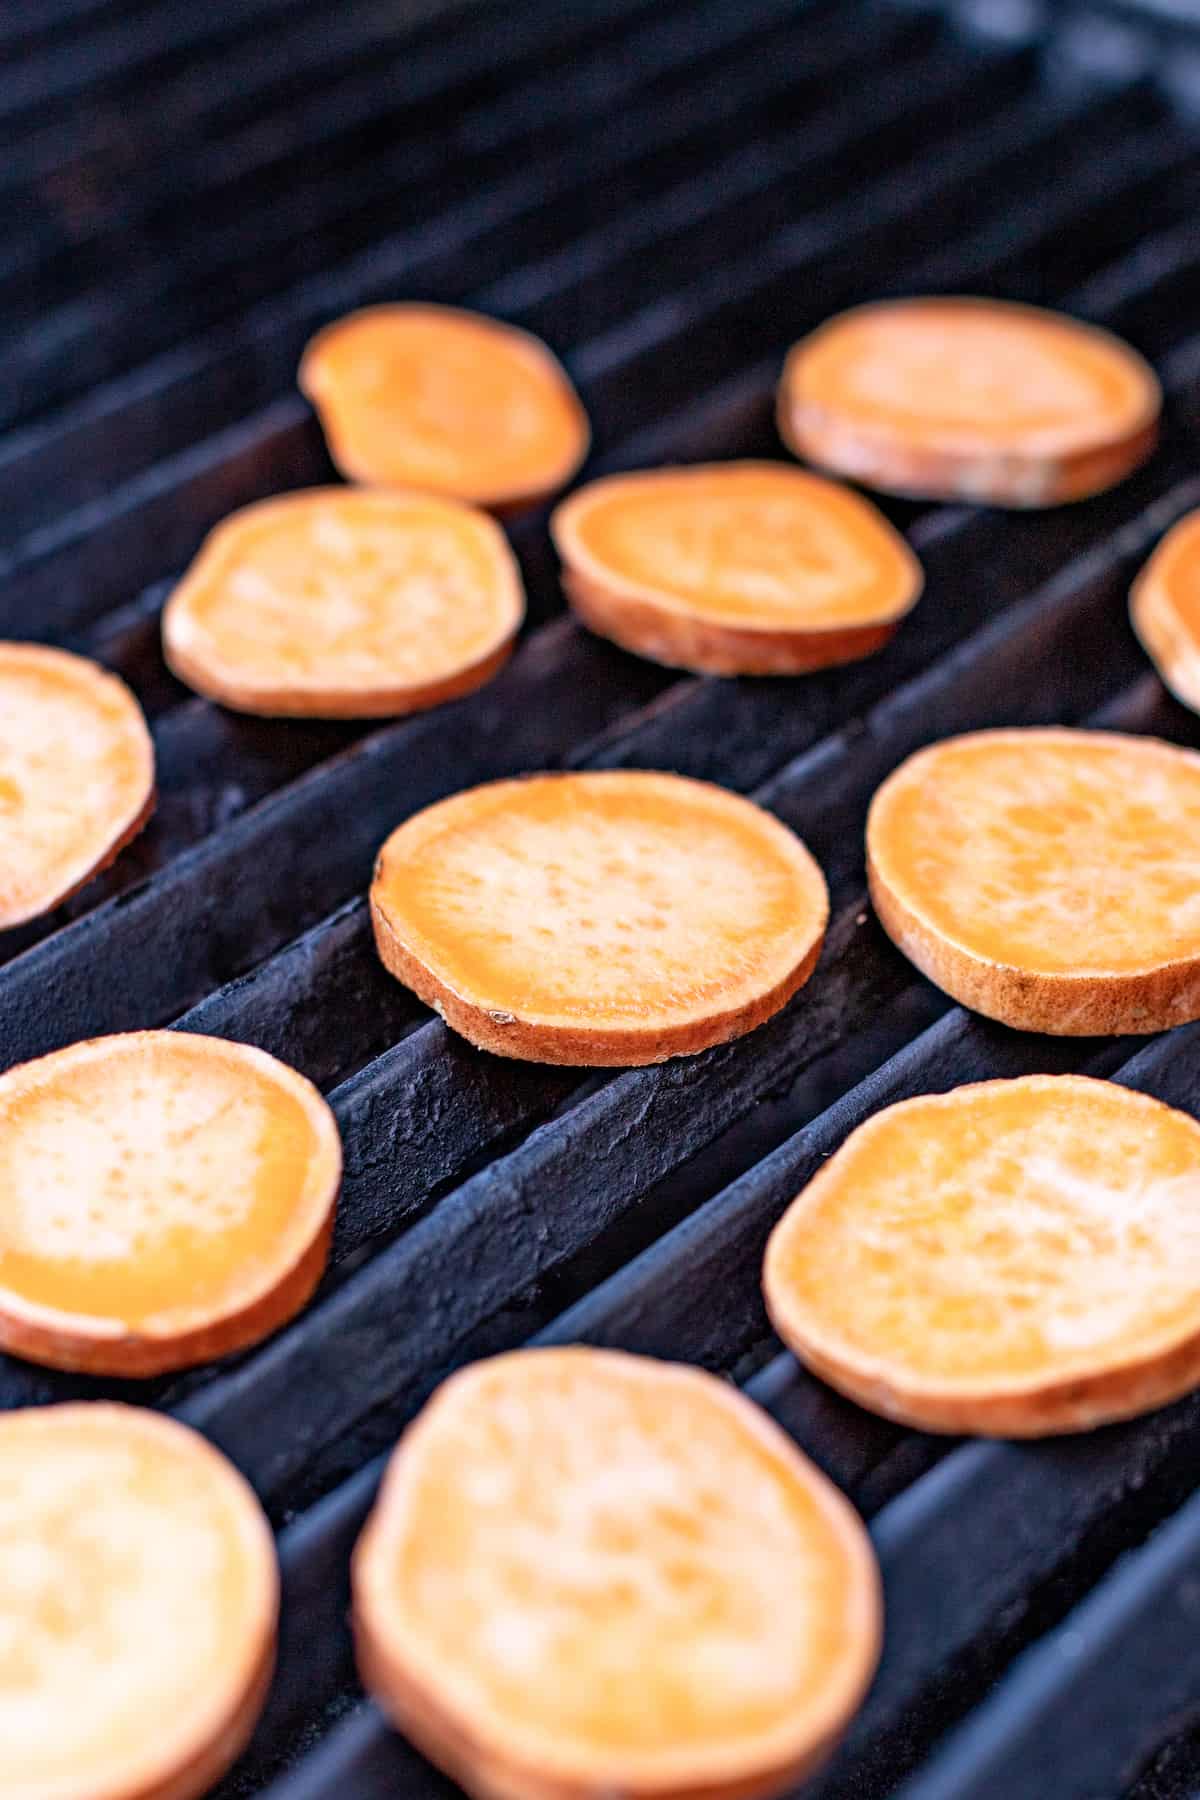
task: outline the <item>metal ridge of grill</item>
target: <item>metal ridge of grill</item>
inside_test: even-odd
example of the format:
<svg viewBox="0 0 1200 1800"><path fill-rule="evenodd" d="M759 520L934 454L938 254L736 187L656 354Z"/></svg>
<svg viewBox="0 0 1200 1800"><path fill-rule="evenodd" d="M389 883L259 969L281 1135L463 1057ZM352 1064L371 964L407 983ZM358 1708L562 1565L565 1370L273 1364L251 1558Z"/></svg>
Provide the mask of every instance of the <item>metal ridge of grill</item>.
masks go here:
<svg viewBox="0 0 1200 1800"><path fill-rule="evenodd" d="M346 1626L347 1560L390 1444L442 1375L467 1358L521 1343L583 1340L698 1361L747 1387L867 1513L884 1572L889 1629L879 1678L838 1757L804 1792L828 1800L1168 1799L1200 1788L1200 1684L1189 1680L1200 1571L1200 1514L1188 1499L1200 1444L1200 1398L1077 1440L1028 1445L937 1441L870 1417L805 1374L771 1336L757 1282L764 1237L794 1192L860 1119L901 1096L1034 1068L1104 1072L1200 1114L1200 1025L1148 1043L1032 1039L964 1013L918 977L878 930L865 900L861 832L871 791L900 758L928 740L983 724L1091 720L1200 747L1200 722L1164 695L1124 622L1128 581L1167 525L1200 500L1194 457L1200 414L1200 133L1152 56L1078 55L1084 8L958 6L958 24L880 0L596 1L577 7L426 4L402 37L393 0L252 0L189 12L176 0L37 0L0 26L0 123L15 221L0 250L0 308L12 350L0 451L0 630L83 648L126 675L152 717L161 809L142 840L55 918L0 938L2 1065L99 1032L164 1023L263 1045L327 1091L346 1143L346 1178L329 1276L309 1311L259 1350L183 1377L134 1385L72 1378L0 1358L0 1405L114 1392L177 1412L226 1448L257 1487L279 1531L285 1599L279 1673L252 1748L217 1793L299 1800L451 1791L360 1696ZM925 600L880 656L796 682L699 680L633 660L564 619L541 513L511 528L530 596L530 626L509 667L480 693L432 713L374 727L259 721L219 712L172 681L157 646L157 609L203 532L234 505L331 476L318 430L291 388L300 345L333 312L402 291L484 307L545 334L566 357L597 428L594 469L777 452L770 392L785 345L836 307L871 295L958 287L1061 305L1127 333L1159 366L1169 403L1163 450L1112 494L1046 515L890 505L928 570ZM680 1063L592 1074L476 1054L377 966L362 896L378 842L406 813L471 782L537 767L667 767L751 793L801 832L828 873L834 916L823 961L801 999L749 1037ZM1105 14L1143 43L1132 0ZM213 70L240 56L244 81L213 84Z"/></svg>

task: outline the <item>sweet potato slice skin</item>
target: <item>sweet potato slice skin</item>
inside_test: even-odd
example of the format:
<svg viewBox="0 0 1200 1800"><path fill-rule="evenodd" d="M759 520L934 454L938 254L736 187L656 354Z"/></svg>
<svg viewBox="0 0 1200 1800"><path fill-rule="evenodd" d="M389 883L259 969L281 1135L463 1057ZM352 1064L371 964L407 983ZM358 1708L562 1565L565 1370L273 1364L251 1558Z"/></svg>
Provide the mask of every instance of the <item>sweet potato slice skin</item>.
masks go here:
<svg viewBox="0 0 1200 1800"><path fill-rule="evenodd" d="M20 1674L0 1691L0 1736L4 1745L4 1792L12 1800L191 1800L205 1793L245 1745L261 1708L274 1660L279 1582L272 1536L254 1494L234 1468L196 1433L160 1414L108 1403L79 1403L7 1413L0 1420L0 1478L5 1528L0 1537L0 1623Z"/></svg>
<svg viewBox="0 0 1200 1800"><path fill-rule="evenodd" d="M584 486L557 507L550 525L564 567L564 586L573 608L591 629L656 662L715 674L790 675L859 658L883 646L920 594L923 572L904 540L869 502L839 484L776 463L739 461L607 477Z"/></svg>
<svg viewBox="0 0 1200 1800"><path fill-rule="evenodd" d="M1200 1016L1200 755L1154 739L1058 727L977 732L935 744L901 763L873 798L867 825L867 862L871 899L888 934L919 969L960 1003L1013 1027L1056 1035L1148 1033Z"/></svg>
<svg viewBox="0 0 1200 1800"><path fill-rule="evenodd" d="M0 1075L0 1347L48 1367L140 1377L207 1361L265 1337L304 1305L324 1270L341 1172L340 1138L329 1106L311 1084L278 1060L252 1047L181 1032L151 1031L89 1040Z"/></svg>
<svg viewBox="0 0 1200 1800"><path fill-rule="evenodd" d="M1036 1076L977 1084L896 1104L861 1125L794 1201L772 1234L764 1264L764 1294L779 1335L810 1368L865 1407L923 1430L1015 1436L1077 1431L1151 1410L1200 1384L1200 1124L1144 1094L1083 1076Z"/></svg>
<svg viewBox="0 0 1200 1800"><path fill-rule="evenodd" d="M1162 391L1150 366L1127 343L1096 327L1042 309L970 297L930 297L878 302L836 316L792 348L785 365L777 406L781 435L797 455L877 489L911 497L982 502L1017 508L1045 507L1084 498L1118 483L1150 455L1157 440Z"/></svg>
<svg viewBox="0 0 1200 1800"><path fill-rule="evenodd" d="M398 303L365 308L332 323L311 339L300 364L299 385L319 413L334 463L348 479L374 485L411 487L460 498L501 514L545 500L564 486L585 458L591 440L586 414L562 366L542 341L517 328L462 309L415 303Z"/></svg>
<svg viewBox="0 0 1200 1800"><path fill-rule="evenodd" d="M1131 588L1130 611L1132 626L1166 687L1187 707L1200 713L1200 510L1182 518L1168 531Z"/></svg>
<svg viewBox="0 0 1200 1800"><path fill-rule="evenodd" d="M641 1065L696 1051L748 1032L776 1012L806 981L816 963L829 914L824 876L797 836L748 800L706 783L641 771L542 775L484 785L435 804L399 826L380 851L370 897L376 944L385 966L479 1048L528 1060L587 1066Z"/></svg>
<svg viewBox="0 0 1200 1800"><path fill-rule="evenodd" d="M772 1422L733 1388L698 1370L612 1352L572 1348L516 1352L476 1365L448 1381L401 1440L352 1565L356 1640L365 1681L401 1729L481 1800L583 1800L598 1793L714 1800L777 1792L822 1762L856 1709L878 1659L880 1584L870 1544L853 1510Z"/></svg>
<svg viewBox="0 0 1200 1800"><path fill-rule="evenodd" d="M263 715L344 718L392 716L426 709L483 686L507 659L524 615L524 593L515 560L498 525L477 509L435 496L330 487L303 491L243 508L214 529L168 603L163 616L164 653L175 674L199 692L237 710Z"/></svg>
<svg viewBox="0 0 1200 1800"><path fill-rule="evenodd" d="M38 644L0 643L0 930L18 925L53 909L106 867L147 822L154 808L154 751L140 704L120 679L84 657Z"/></svg>

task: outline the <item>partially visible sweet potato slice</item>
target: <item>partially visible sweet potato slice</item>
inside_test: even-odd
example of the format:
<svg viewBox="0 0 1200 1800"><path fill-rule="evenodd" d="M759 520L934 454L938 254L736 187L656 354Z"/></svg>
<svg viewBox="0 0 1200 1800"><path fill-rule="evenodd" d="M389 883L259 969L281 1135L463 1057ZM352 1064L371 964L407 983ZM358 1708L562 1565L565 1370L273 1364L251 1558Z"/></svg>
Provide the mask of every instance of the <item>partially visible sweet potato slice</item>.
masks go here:
<svg viewBox="0 0 1200 1800"><path fill-rule="evenodd" d="M921 591L922 570L904 540L868 502L844 487L780 464L742 461L603 478L580 489L556 509L551 527L564 567L565 592L584 623L628 649L665 664L721 674L795 674L868 655L888 640Z"/></svg>
<svg viewBox="0 0 1200 1800"><path fill-rule="evenodd" d="M233 1467L198 1434L162 1415L126 1406L84 1403L15 1411L0 1416L0 1487L4 1526L0 1536L0 1643L4 1644L6 1677L0 1692L3 1792L23 1800L194 1800L209 1790L249 1739L273 1671L279 1582L272 1535L253 1492Z"/></svg>
<svg viewBox="0 0 1200 1800"><path fill-rule="evenodd" d="M549 497L567 482L587 454L590 434L585 413L561 365L542 342L522 330L467 311L429 304L400 303L367 308L333 322L309 342L300 365L299 385L318 410L334 462L348 478L382 486L410 486L467 500L504 513Z"/></svg>
<svg viewBox="0 0 1200 1800"><path fill-rule="evenodd" d="M113 1036L77 1044L0 1075L0 1347L51 1367L140 1377L209 1360L263 1338L302 1307L324 1270L341 1172L340 1139L330 1108L311 1084L268 1054L248 1046L181 1032L152 1031Z"/></svg>
<svg viewBox="0 0 1200 1800"><path fill-rule="evenodd" d="M1136 632L1167 688L1187 707L1200 712L1200 511L1185 516L1165 535L1134 584L1130 599L1131 620Z"/></svg>
<svg viewBox="0 0 1200 1800"><path fill-rule="evenodd" d="M967 500L1016 507L1044 507L1089 496L1121 481L1150 454L1156 442L1162 392L1152 370L1132 348L1107 332L1055 312L972 297L934 297L885 301L856 308L833 318L793 348L785 366L777 408L781 433L796 454L877 489L917 497Z"/></svg>
<svg viewBox="0 0 1200 1800"><path fill-rule="evenodd" d="M802 1360L844 1393L876 1412L926 1430L1021 1436L1080 1430L1152 1409L1200 1384L1200 1124L1155 1100L1117 1085L1075 1076L1035 1076L978 1084L893 1105L861 1125L794 1201L771 1237L764 1265L764 1295L780 1335Z"/></svg>
<svg viewBox="0 0 1200 1800"><path fill-rule="evenodd" d="M164 654L176 675L200 692L238 710L270 716L377 717L420 711L474 690L490 679L508 657L525 611L519 571L501 529L477 509L435 496L330 487L293 493L244 508L212 532L163 611Z"/></svg>
<svg viewBox="0 0 1200 1800"><path fill-rule="evenodd" d="M121 680L88 659L37 644L0 643L0 929L15 926L54 908L109 864L152 815L154 803L154 751L139 703Z"/></svg>
<svg viewBox="0 0 1200 1800"><path fill-rule="evenodd" d="M879 1652L880 1584L869 1542L853 1510L771 1421L729 1385L695 1369L608 1352L577 1348L518 1352L476 1365L447 1382L401 1440L353 1562L354 1616L359 1659L368 1686L401 1729L481 1800L589 1800L601 1794L672 1800L741 1800L777 1792L822 1762L860 1702Z"/></svg>
<svg viewBox="0 0 1200 1800"><path fill-rule="evenodd" d="M1200 755L1156 740L1057 727L985 731L939 742L907 759L884 783L872 801L866 833L871 897L886 931L918 968L965 1006L1019 1028L1059 1035L1150 1033L1200 1016Z"/></svg>
<svg viewBox="0 0 1200 1800"><path fill-rule="evenodd" d="M452 796L405 821L382 846L370 895L378 951L386 967L442 1013L448 1023L481 1048L529 1060L592 1066L645 1064L698 1050L748 1032L776 1012L809 978L822 943L829 905L821 871L798 838L768 812L718 787L666 774L613 771L499 781Z"/></svg>

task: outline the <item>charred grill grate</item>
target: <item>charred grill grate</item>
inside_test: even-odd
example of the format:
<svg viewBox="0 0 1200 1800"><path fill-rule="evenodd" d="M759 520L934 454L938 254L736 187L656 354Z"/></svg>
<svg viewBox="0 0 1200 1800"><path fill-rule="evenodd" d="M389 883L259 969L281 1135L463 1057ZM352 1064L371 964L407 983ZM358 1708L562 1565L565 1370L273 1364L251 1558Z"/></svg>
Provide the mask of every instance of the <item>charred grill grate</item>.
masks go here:
<svg viewBox="0 0 1200 1800"><path fill-rule="evenodd" d="M1172 35L1171 6L1077 9L975 0L947 16L868 0L599 0L575 8L277 0L33 0L0 21L0 180L9 210L0 268L7 379L0 397L0 630L84 648L127 675L153 717L163 796L155 824L112 870L52 921L0 940L0 1040L6 1065L95 1032L170 1022L263 1044L329 1091L346 1140L347 1178L331 1273L317 1305L269 1345L233 1363L130 1391L200 1424L247 1470L279 1525L287 1594L280 1674L252 1751L219 1792L301 1800L447 1789L359 1698L345 1629L346 1561L386 1448L440 1376L463 1359L530 1338L575 1338L691 1358L745 1383L870 1514L889 1595L888 1641L878 1682L842 1753L809 1793L913 1800L1166 1799L1200 1789L1200 1515L1188 1500L1200 1451L1200 1399L1078 1441L1029 1447L935 1441L873 1420L806 1377L770 1336L758 1293L760 1248L785 1202L856 1121L892 1098L992 1075L1073 1067L1114 1074L1200 1113L1200 1026L1145 1045L1024 1039L952 1008L881 937L864 903L860 834L870 791L901 756L928 739L981 724L1094 718L1200 745L1200 728L1149 675L1123 620L1128 579L1166 525L1200 500L1194 450L1200 415L1200 134L1186 87L1200 48ZM1164 373L1170 418L1162 454L1112 495L1043 517L895 506L929 571L926 600L890 647L870 662L793 683L689 680L632 660L564 622L542 518L515 527L533 618L522 649L494 685L439 713L373 729L239 720L186 695L160 663L155 613L206 527L238 503L329 475L318 432L291 387L300 345L333 312L399 291L480 305L543 332L566 356L596 424L596 467L775 451L770 391L782 348L832 309L871 294L959 287L1062 305L1126 331ZM667 766L757 794L804 833L829 875L835 917L822 967L800 1001L751 1037L684 1063L597 1076L490 1060L468 1049L376 966L361 898L378 841L408 811L471 782L537 766ZM0 1405L112 1389L2 1361Z"/></svg>

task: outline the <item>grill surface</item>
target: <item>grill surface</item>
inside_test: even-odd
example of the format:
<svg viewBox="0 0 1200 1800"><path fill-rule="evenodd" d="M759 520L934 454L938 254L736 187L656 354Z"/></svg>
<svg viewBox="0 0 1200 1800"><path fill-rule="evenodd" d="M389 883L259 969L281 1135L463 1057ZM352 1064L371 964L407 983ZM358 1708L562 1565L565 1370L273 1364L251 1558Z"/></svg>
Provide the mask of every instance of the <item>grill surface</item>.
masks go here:
<svg viewBox="0 0 1200 1800"><path fill-rule="evenodd" d="M363 0L32 0L0 19L0 307L7 377L0 395L0 630L86 649L128 677L153 718L161 781L160 813L134 849L52 920L0 938L0 1041L5 1066L92 1033L168 1023L263 1044L328 1091L345 1135L347 1175L332 1268L318 1303L267 1347L211 1370L125 1390L206 1430L250 1475L279 1527L286 1600L280 1673L254 1746L219 1794L302 1800L448 1791L360 1697L345 1626L347 1560L388 1444L450 1367L501 1346L578 1339L692 1359L744 1383L867 1512L885 1574L889 1620L881 1674L844 1748L810 1794L914 1800L1177 1800L1200 1791L1200 1502L1188 1499L1200 1450L1200 1398L1079 1440L1026 1446L935 1441L870 1418L805 1375L771 1336L757 1287L765 1234L797 1188L862 1117L900 1096L1028 1069L1102 1071L1200 1114L1200 1026L1148 1043L1026 1039L956 1010L887 944L865 906L861 829L872 788L913 747L950 732L993 723L1095 720L1200 746L1200 727L1149 675L1124 620L1128 580L1164 528L1200 500L1194 450L1200 418L1200 132L1191 103L1200 47L1173 32L1171 4L1081 9L978 0L947 17L870 0L597 0L572 8ZM948 288L1058 304L1126 332L1159 366L1169 395L1167 441L1151 466L1109 496L1044 516L893 505L929 572L924 602L883 655L796 683L692 680L634 661L565 621L541 516L513 528L531 599L531 626L510 667L480 694L428 716L372 729L239 720L187 695L160 662L156 610L206 528L237 503L330 476L319 434L291 385L309 331L345 307L403 293L477 305L544 333L564 354L596 425L595 469L776 452L770 389L785 345L836 307L873 295ZM543 767L668 767L753 793L800 830L827 870L835 910L826 955L801 999L752 1037L679 1064L594 1076L485 1058L457 1039L376 966L362 898L377 843L412 809L477 780ZM116 1390L0 1359L0 1405Z"/></svg>

